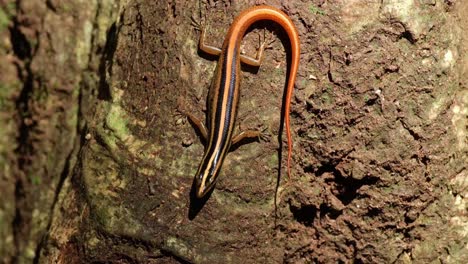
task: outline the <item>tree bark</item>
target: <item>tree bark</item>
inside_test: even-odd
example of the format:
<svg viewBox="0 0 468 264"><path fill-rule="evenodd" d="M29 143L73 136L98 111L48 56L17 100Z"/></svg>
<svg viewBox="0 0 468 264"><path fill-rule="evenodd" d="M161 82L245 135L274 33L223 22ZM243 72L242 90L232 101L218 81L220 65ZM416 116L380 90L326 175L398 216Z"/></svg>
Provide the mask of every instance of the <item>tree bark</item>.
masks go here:
<svg viewBox="0 0 468 264"><path fill-rule="evenodd" d="M468 66L467 40L468 32L468 2L436 0L331 1L157 1L135 0L76 1L0 0L0 190L3 195L0 205L0 263L84 263L101 262L148 263L428 263L437 261L447 263L468 263L467 206L468 186L467 164ZM228 155L215 190L206 200L198 201L191 196L193 178L204 148L195 131L176 110L181 107L204 120L208 90L217 60L198 51L198 32L193 26L192 19L208 26L209 44L220 47L232 19L244 9L255 4L268 4L284 10L296 24L301 38L301 62L292 104L293 160L291 178L286 177L286 141L281 135L281 105L288 62L288 38L274 23L257 23L243 40L242 51L254 55L261 39L272 32L273 43L259 69L243 68L237 130L262 129L269 138L241 146Z"/></svg>

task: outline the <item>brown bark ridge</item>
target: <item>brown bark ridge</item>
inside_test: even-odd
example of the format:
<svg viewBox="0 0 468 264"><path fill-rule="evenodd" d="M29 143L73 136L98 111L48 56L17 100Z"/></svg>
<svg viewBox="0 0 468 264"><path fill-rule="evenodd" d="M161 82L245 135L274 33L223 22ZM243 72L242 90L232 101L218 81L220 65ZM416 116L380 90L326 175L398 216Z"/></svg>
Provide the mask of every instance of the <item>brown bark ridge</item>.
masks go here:
<svg viewBox="0 0 468 264"><path fill-rule="evenodd" d="M380 263L468 263L467 192L468 188L467 159L468 85L467 19L468 5L465 1L423 0L201 1L96 0L92 1L22 0L13 1L0 0L0 192L0 263ZM215 190L204 202L191 198L192 180L204 149L193 128L176 110L179 106L203 119L206 111L206 98L216 62L197 51L198 33L192 26L192 19L208 24L210 45L220 46L231 21L241 10L256 4L268 4L284 10L296 24L301 38L301 64L292 103L293 163L291 179L285 177L285 139L279 136L281 105L287 66L288 42L285 34L273 23L257 23L247 35L241 47L244 53L253 54L267 31L275 38L260 69L245 68L242 74L241 93L237 130L262 129L269 137L265 140L240 146L228 155Z"/></svg>

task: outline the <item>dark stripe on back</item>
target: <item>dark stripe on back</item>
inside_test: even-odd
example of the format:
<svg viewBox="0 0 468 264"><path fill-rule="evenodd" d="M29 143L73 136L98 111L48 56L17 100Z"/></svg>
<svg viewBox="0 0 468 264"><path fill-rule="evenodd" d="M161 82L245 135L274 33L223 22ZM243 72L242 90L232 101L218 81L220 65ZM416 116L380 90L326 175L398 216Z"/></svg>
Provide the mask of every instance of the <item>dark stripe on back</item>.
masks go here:
<svg viewBox="0 0 468 264"><path fill-rule="evenodd" d="M215 124L210 130L213 134L213 142L209 142L211 146L206 152L205 158L211 157L215 155L211 169L214 169L219 161L219 157L220 151L227 148L230 143L231 138L227 138L228 136L229 127L233 121L234 115L233 102L233 98L235 91L236 77L236 65L238 58L237 48L235 47L233 52L233 56L231 62L231 74L228 88L226 86L228 65L227 52L224 52L220 84L220 87L217 96L217 103L214 114ZM224 123L224 127L220 127L222 115L223 97L226 89L229 89L228 94L228 99L226 103L226 113ZM216 143L218 136L222 136L221 143L218 149L216 149ZM231 133L230 137L232 137Z"/></svg>

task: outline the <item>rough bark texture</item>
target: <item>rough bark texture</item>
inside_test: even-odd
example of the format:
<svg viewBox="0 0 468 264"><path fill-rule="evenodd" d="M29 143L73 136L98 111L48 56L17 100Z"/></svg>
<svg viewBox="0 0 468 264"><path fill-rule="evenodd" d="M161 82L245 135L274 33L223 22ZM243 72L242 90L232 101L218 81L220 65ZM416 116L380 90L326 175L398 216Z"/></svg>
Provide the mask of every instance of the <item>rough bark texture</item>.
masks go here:
<svg viewBox="0 0 468 264"><path fill-rule="evenodd" d="M468 263L467 169L468 83L468 3L464 1L420 0L207 1L199 5L197 1L100 0L88 1L0 0L0 192L0 263L108 263L432 263ZM220 46L231 21L241 10L255 4L269 4L284 10L296 22L301 38L302 58L291 114L294 143L292 177L285 177L285 144L278 144L281 103L286 72L288 39L273 23L258 24L245 38L242 50L253 55L265 28L279 40L272 44L261 67L243 72L238 120L239 129L262 129L270 136L267 140L242 146L228 156L215 191L204 204L194 201L189 195L203 147L194 130L176 110L180 106L203 118L208 90L216 62L197 52L198 33L190 22L206 15L210 45Z"/></svg>

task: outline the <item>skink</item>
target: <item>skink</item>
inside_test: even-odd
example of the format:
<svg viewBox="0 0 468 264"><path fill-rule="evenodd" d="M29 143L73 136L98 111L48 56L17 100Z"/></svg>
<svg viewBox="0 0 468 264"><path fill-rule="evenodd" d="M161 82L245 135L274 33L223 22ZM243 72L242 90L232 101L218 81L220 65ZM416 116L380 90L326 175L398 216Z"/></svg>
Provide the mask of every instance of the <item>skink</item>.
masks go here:
<svg viewBox="0 0 468 264"><path fill-rule="evenodd" d="M265 42L260 47L255 58L253 58L240 54L240 44L248 28L254 23L261 20L270 20L279 24L285 31L289 38L291 46L291 61L288 82L286 88L286 94L284 112L284 119L288 144L287 167L288 176L290 176L290 168L292 152L292 141L290 127L290 104L299 63L300 51L298 32L290 18L281 10L268 6L256 6L244 10L234 21L230 27L221 49L204 44L205 32L203 28L200 36L199 47L203 52L220 57L211 86L208 100L207 127L191 114L185 113L199 129L205 140L205 148L203 157L195 177L195 193L198 198L204 197L214 187L224 160L232 145L237 143L246 138L259 137L261 133L257 131L245 131L233 137L236 116L239 97L239 88L241 76L240 71L241 62L256 67L260 66L265 48Z"/></svg>

